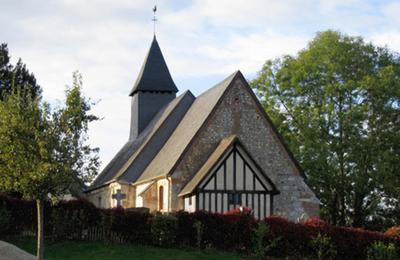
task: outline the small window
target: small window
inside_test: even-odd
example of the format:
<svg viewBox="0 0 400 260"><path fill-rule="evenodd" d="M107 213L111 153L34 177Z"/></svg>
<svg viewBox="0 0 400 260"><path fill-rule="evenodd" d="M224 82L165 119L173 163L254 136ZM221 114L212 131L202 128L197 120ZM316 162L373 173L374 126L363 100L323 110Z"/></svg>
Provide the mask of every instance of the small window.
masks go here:
<svg viewBox="0 0 400 260"><path fill-rule="evenodd" d="M164 196L164 190L163 186L160 186L159 189L159 210L163 210L163 206L164 202L163 198Z"/></svg>
<svg viewBox="0 0 400 260"><path fill-rule="evenodd" d="M103 206L101 205L102 199L100 195L98 198L98 207L99 207Z"/></svg>
<svg viewBox="0 0 400 260"><path fill-rule="evenodd" d="M229 204L232 205L241 205L242 203L241 198L241 194L237 193L230 193L228 197Z"/></svg>
<svg viewBox="0 0 400 260"><path fill-rule="evenodd" d="M189 200L189 206L193 205L192 204L192 202L193 196L188 198Z"/></svg>

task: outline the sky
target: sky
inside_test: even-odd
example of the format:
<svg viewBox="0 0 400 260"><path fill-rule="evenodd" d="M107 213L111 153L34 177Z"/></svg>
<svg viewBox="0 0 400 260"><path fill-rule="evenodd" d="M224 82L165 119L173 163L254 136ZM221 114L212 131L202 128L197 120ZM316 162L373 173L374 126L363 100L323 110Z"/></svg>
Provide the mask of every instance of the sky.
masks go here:
<svg viewBox="0 0 400 260"><path fill-rule="evenodd" d="M130 119L130 99L128 95L138 74L153 37L152 7L157 3L156 35L174 81L181 92L189 89L197 96L238 69L249 79L255 78L266 59L273 59L285 54L295 55L298 51L304 49L317 32L332 29L354 36L362 36L367 41L400 52L400 1L360 0L179 0L172 1L128 0L112 1L108 0L0 0L0 43L7 43L14 63L19 57L35 75L43 90L44 99L54 105L61 105L65 94L65 86L71 84L73 71L79 70L83 75L83 93L97 103L92 111L103 120L91 124L89 132L91 146L100 148L101 168L105 166L128 139Z"/></svg>

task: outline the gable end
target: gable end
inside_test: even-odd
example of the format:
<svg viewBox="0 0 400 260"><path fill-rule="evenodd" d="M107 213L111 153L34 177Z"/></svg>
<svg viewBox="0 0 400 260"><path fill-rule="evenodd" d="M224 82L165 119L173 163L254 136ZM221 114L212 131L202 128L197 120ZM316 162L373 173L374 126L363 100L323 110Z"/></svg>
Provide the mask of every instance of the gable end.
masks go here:
<svg viewBox="0 0 400 260"><path fill-rule="evenodd" d="M191 180L187 183L181 191L178 196L186 196L196 192L208 190L231 191L256 191L256 190L273 194L280 194L275 185L258 164L256 163L236 136L230 136L230 137L223 139L213 153ZM228 176L227 173L233 172L233 176ZM245 181L250 178L251 185ZM238 165L240 165L242 169L237 169ZM240 180L238 180L239 176L235 176L240 173ZM216 180L223 180L222 183Z"/></svg>

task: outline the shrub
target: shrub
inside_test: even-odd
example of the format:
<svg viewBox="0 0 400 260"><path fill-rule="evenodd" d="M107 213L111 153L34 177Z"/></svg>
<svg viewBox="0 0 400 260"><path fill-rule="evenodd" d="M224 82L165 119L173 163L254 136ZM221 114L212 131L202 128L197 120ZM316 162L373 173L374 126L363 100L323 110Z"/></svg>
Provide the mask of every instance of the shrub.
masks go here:
<svg viewBox="0 0 400 260"><path fill-rule="evenodd" d="M313 250L313 256L314 258L319 260L330 259L336 259L337 252L335 246L332 244L331 239L329 236L318 234L318 236L314 237L311 241L311 247Z"/></svg>
<svg viewBox="0 0 400 260"><path fill-rule="evenodd" d="M375 242L368 248L367 259L372 260L393 260L398 259L397 257L395 245L391 243L386 244L380 241L379 242Z"/></svg>
<svg viewBox="0 0 400 260"><path fill-rule="evenodd" d="M224 222L223 216L219 214L215 214L203 211L193 212L193 219L194 221L192 225L197 221L201 222L204 225L204 229L202 239L202 246L207 248L212 247L219 249L225 249L226 243L225 238L226 240L225 230L228 224ZM192 234L195 235L195 233Z"/></svg>
<svg viewBox="0 0 400 260"><path fill-rule="evenodd" d="M100 220L100 211L92 204L86 200L82 199L77 199L79 200L62 201L46 209L50 215L50 218L48 222L47 230L51 230L46 232L51 236L53 240L70 239L84 239L84 234L89 228L94 227L98 225Z"/></svg>
<svg viewBox="0 0 400 260"><path fill-rule="evenodd" d="M53 210L51 216L51 237L53 241L56 240L64 239L64 238L67 233L66 231L68 230L67 225L65 225L63 224L64 216L61 210Z"/></svg>
<svg viewBox="0 0 400 260"><path fill-rule="evenodd" d="M125 210L119 207L120 208L106 209L101 209L101 221L99 226L102 230L103 236L103 241L128 243L147 244L151 243L150 225L151 217L150 213Z"/></svg>
<svg viewBox="0 0 400 260"><path fill-rule="evenodd" d="M156 214L153 218L151 222L151 232L154 244L160 246L171 246L175 244L177 231L177 218L171 214L165 215L160 214Z"/></svg>
<svg viewBox="0 0 400 260"><path fill-rule="evenodd" d="M125 210L121 208L117 208L109 211L110 217L109 219L111 222L109 226L111 232L118 234L121 238L123 242L135 243L140 244L145 244L150 243L150 221L151 217L150 214Z"/></svg>
<svg viewBox="0 0 400 260"><path fill-rule="evenodd" d="M11 212L3 205L1 205L0 208L0 234L6 234L10 226L11 220Z"/></svg>
<svg viewBox="0 0 400 260"><path fill-rule="evenodd" d="M267 224L268 228L263 242L268 255L283 257L289 256L300 257L318 256L329 244L337 250L337 259L366 259L368 250L374 243L381 242L386 245L393 243L396 248L400 248L400 239L396 238L400 227L393 227L385 233L357 229L332 226L318 218L312 218L299 223L294 223L284 218L273 216L269 217L262 221L256 221L249 210L239 208L222 214L212 213L202 211L191 213L181 211L168 215L157 215L120 208L110 209L99 209L86 200L73 200L68 202L63 201L55 205L45 204L45 227L46 236L51 236L55 239L102 239L106 241L115 242L143 244L154 244L164 246L176 246L209 247L225 250L234 250L245 253L251 253L255 251L262 255L261 239L263 232L261 223ZM5 223L8 218L7 231L2 230L4 235L19 235L23 231L36 231L36 211L34 202L12 198L0 194L0 218Z"/></svg>
<svg viewBox="0 0 400 260"><path fill-rule="evenodd" d="M371 244L377 241L399 243L399 240L395 240L382 233L360 229L340 227L332 226L315 218L307 220L302 223L294 223L280 217L273 216L265 219L270 229L272 238L281 236L281 239L271 253L276 256L306 256L314 254L314 249L310 246L312 245L311 240L319 234L330 237L331 243L335 246L337 253L337 258L342 259L365 259L367 256L367 250Z"/></svg>
<svg viewBox="0 0 400 260"><path fill-rule="evenodd" d="M203 239L204 226L200 221L196 221L194 224L194 227L196 231L196 244L197 248L201 248Z"/></svg>
<svg viewBox="0 0 400 260"><path fill-rule="evenodd" d="M269 233L269 229L267 224L264 222L259 222L257 228L254 230L252 242L253 242L253 252L261 259L265 257L271 249L273 249L276 245L280 238L276 238L272 240L268 240L267 238Z"/></svg>
<svg viewBox="0 0 400 260"><path fill-rule="evenodd" d="M236 249L236 251L248 253L252 250L253 245L252 244L253 233L257 226L257 223L251 213L251 210L244 208L240 208L226 213L222 216L222 219L224 226L223 232L225 237L225 243L223 248L228 250L232 249Z"/></svg>
<svg viewBox="0 0 400 260"><path fill-rule="evenodd" d="M265 257L267 251L267 247L264 242L265 240L265 238L268 232L268 227L266 223L260 222L258 225L258 226L254 233L253 242L253 250L256 255L261 258Z"/></svg>
<svg viewBox="0 0 400 260"><path fill-rule="evenodd" d="M390 228L385 232L385 235L391 237L391 238L400 239L400 226L394 226Z"/></svg>
<svg viewBox="0 0 400 260"><path fill-rule="evenodd" d="M329 234L333 242L336 246L338 254L338 258L355 259L365 259L369 246L373 243L379 241L386 242L390 242L390 238L379 232L370 231L361 229L340 227L331 227Z"/></svg>
<svg viewBox="0 0 400 260"><path fill-rule="evenodd" d="M185 246L196 246L196 232L194 224L196 221L194 217L194 214L183 211L179 211L175 213L174 214L174 215L177 219L178 223L178 227L176 237L176 241L178 245Z"/></svg>
<svg viewBox="0 0 400 260"><path fill-rule="evenodd" d="M224 239L223 245L219 248L226 250L235 249L238 251L246 251L247 249L251 249L252 245L251 244L251 237L253 236L247 234L249 231L251 235L253 230L247 231L245 226L249 224L240 217L242 216L234 216L230 215L232 216L221 217L223 225L221 229ZM247 238L250 243L246 243L246 238Z"/></svg>
<svg viewBox="0 0 400 260"><path fill-rule="evenodd" d="M284 218L275 216L266 217L265 221L270 229L270 233L268 239L280 238L275 247L271 251L272 255L281 257L286 256L290 256L309 255L313 252L310 247L310 241L312 233L312 228L299 223L295 223L291 222Z"/></svg>
<svg viewBox="0 0 400 260"><path fill-rule="evenodd" d="M308 219L307 219L302 222L303 225L316 228L325 228L329 226L329 224L325 221L321 219L318 217L312 217Z"/></svg>
<svg viewBox="0 0 400 260"><path fill-rule="evenodd" d="M151 235L150 231L151 227L151 216L149 213L133 212L129 212L125 211L125 214L123 220L125 221L119 226L120 231L123 236L125 241L130 243L143 244L149 244L151 240Z"/></svg>
<svg viewBox="0 0 400 260"><path fill-rule="evenodd" d="M10 197L4 194L0 194L0 200L3 208L10 212L11 216L9 220L9 224L7 230L7 234L18 234L22 232L27 230L32 231L36 231L36 206L34 201L29 201ZM45 219L48 217L46 214Z"/></svg>

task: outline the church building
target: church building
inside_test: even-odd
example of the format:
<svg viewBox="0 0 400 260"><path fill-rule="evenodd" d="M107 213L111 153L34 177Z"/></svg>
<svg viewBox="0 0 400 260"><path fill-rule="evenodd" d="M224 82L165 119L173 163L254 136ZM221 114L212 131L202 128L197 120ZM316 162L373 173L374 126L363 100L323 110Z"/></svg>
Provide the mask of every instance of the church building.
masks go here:
<svg viewBox="0 0 400 260"><path fill-rule="evenodd" d="M188 89L177 96L178 90L171 76L155 36L149 51L136 81L129 95L131 99L131 119L129 139L86 191L87 199L99 207L106 208L121 206L125 208L147 208L151 211L170 212L182 210L190 212L201 210L221 213L241 206L251 208L255 217L260 219L272 215L281 215L293 220L303 217L319 215L319 201L308 185L300 167L240 71L235 72L196 98Z"/></svg>

